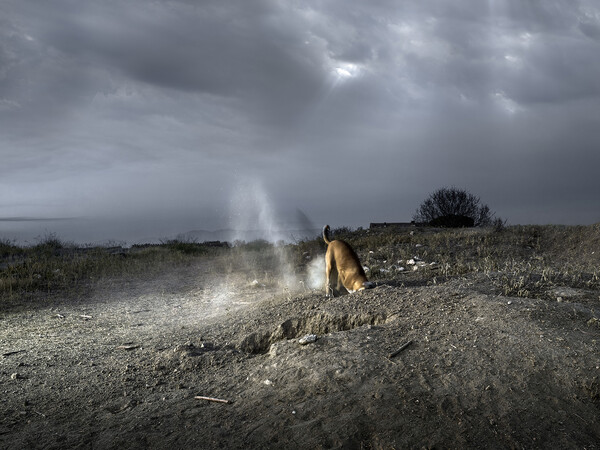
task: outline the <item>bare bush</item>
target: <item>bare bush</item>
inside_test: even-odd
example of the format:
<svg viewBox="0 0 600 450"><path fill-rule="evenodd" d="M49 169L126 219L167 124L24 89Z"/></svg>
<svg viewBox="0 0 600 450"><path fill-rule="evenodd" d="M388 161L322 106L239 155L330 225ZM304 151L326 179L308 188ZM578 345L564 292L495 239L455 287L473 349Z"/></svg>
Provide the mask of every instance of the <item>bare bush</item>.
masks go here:
<svg viewBox="0 0 600 450"><path fill-rule="evenodd" d="M480 198L466 191L452 187L453 188L441 188L431 194L420 206L413 217L414 222L425 223L437 226L453 228L462 227L473 227L490 226L496 223L499 219L494 220L494 214L487 205L481 203Z"/></svg>

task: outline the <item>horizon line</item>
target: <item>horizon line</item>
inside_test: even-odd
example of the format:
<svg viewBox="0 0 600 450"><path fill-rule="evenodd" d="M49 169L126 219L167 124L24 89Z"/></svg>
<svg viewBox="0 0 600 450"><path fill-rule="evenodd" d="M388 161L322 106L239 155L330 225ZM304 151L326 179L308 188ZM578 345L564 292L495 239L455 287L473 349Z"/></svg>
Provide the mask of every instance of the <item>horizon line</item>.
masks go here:
<svg viewBox="0 0 600 450"><path fill-rule="evenodd" d="M15 222L38 221L62 221L75 220L79 218L75 217L51 217L47 218L41 217L35 217L17 216L15 217L0 217L0 222Z"/></svg>

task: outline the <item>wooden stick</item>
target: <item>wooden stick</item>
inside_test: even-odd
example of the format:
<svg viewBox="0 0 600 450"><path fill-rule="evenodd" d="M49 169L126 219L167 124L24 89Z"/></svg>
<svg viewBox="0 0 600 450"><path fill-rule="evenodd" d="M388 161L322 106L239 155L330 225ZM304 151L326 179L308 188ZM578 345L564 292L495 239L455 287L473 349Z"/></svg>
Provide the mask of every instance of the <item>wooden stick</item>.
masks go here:
<svg viewBox="0 0 600 450"><path fill-rule="evenodd" d="M131 350L136 349L140 347L139 345L131 345L125 344L117 347L117 349L127 350Z"/></svg>
<svg viewBox="0 0 600 450"><path fill-rule="evenodd" d="M211 397L199 396L195 396L195 399L200 400L204 400L212 402L222 403L229 404L231 403L231 401L223 399L215 398Z"/></svg>
<svg viewBox="0 0 600 450"><path fill-rule="evenodd" d="M396 351L392 353L387 357L392 358L396 356L405 349L412 343L412 340L410 340L403 345Z"/></svg>
<svg viewBox="0 0 600 450"><path fill-rule="evenodd" d="M8 357L8 356L21 353L26 352L26 350L17 350L15 351L10 351L1 355L4 357Z"/></svg>

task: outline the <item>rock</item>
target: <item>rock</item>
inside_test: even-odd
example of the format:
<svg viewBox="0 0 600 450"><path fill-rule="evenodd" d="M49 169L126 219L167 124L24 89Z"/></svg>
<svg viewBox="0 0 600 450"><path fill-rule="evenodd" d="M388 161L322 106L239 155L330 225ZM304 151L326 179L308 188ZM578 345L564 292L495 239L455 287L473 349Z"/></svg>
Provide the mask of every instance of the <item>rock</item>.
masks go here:
<svg viewBox="0 0 600 450"><path fill-rule="evenodd" d="M313 334L308 334L310 335L306 335L299 339L298 342L301 345L307 345L307 344L316 342L317 338L317 335Z"/></svg>
<svg viewBox="0 0 600 450"><path fill-rule="evenodd" d="M278 356L278 354L279 346L275 343L274 343L270 345L269 350L269 356L274 357Z"/></svg>

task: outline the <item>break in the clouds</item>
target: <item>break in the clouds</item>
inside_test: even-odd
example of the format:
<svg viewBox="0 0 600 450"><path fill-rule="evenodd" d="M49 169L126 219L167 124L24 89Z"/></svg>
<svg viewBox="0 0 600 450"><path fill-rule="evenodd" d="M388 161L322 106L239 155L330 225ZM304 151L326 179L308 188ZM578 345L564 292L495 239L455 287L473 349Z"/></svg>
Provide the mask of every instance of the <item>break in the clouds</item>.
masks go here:
<svg viewBox="0 0 600 450"><path fill-rule="evenodd" d="M588 223L600 221L600 148L600 8L595 1L460 0L456 1L161 1L3 0L0 13L0 217L84 217L89 241L107 237L95 224L105 223L115 239L227 227L235 215L231 199L249 180L260 185L282 222L292 221L298 208L317 224L364 226L371 221L408 221L422 200L435 188L452 185L472 191L509 223Z"/></svg>

